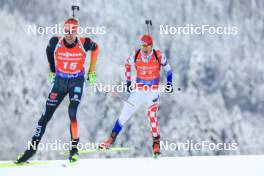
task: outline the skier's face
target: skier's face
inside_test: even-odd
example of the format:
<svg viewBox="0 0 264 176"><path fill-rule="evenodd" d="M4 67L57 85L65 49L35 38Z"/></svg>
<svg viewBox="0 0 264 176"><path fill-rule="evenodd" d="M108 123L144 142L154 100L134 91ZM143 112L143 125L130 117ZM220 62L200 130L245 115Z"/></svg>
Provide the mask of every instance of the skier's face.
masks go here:
<svg viewBox="0 0 264 176"><path fill-rule="evenodd" d="M78 21L75 19L71 18L67 20L66 20L64 24L64 32L66 41L71 44L72 43L75 41L78 28Z"/></svg>
<svg viewBox="0 0 264 176"><path fill-rule="evenodd" d="M141 45L141 50L144 55L147 56L151 53L152 47L152 45Z"/></svg>
<svg viewBox="0 0 264 176"><path fill-rule="evenodd" d="M65 37L67 41L75 41L75 39L77 32L75 31L65 30Z"/></svg>

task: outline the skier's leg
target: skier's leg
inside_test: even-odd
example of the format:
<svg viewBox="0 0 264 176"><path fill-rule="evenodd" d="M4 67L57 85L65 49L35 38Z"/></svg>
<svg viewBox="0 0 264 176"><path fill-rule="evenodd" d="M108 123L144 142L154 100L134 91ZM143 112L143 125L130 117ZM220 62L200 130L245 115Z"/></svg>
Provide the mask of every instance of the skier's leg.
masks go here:
<svg viewBox="0 0 264 176"><path fill-rule="evenodd" d="M81 101L83 90L83 83L84 79L80 79L82 78L75 80L71 83L71 87L69 91L69 95L70 103L68 108L68 112L70 120L70 127L71 139L76 140L79 138L78 130L77 113L78 107Z"/></svg>
<svg viewBox="0 0 264 176"><path fill-rule="evenodd" d="M119 117L116 121L109 138L108 138L103 142L99 145L99 148L104 149L109 148L110 145L114 143L117 136L122 129L122 127L131 116L138 108L143 102L144 104L144 96L143 92L136 91L132 93L129 98L128 101L135 105L133 106L130 104L126 103L123 108Z"/></svg>
<svg viewBox="0 0 264 176"><path fill-rule="evenodd" d="M157 114L158 110L158 103L152 103L148 108L148 118L150 123L152 136L155 137L159 136L160 135L159 130L159 126Z"/></svg>
<svg viewBox="0 0 264 176"><path fill-rule="evenodd" d="M70 124L71 142L71 147L70 154L69 158L71 162L77 161L78 159L78 151L77 147L79 140L79 132L77 118L77 111L79 104L80 104L83 90L83 81L85 80L79 79L75 80L74 80L73 85L71 85L71 87L69 91L69 96L70 102L68 110L70 120Z"/></svg>
<svg viewBox="0 0 264 176"><path fill-rule="evenodd" d="M136 106L133 106L127 103L124 106L119 117L116 121L113 130L112 128L112 132L114 132L118 134L121 130L123 125L128 121L131 116L138 108L140 106L144 103L144 92L139 91L133 92L127 100Z"/></svg>
<svg viewBox="0 0 264 176"><path fill-rule="evenodd" d="M36 128L35 133L32 139L33 143L35 141L39 142L41 139L45 131L46 127L48 123L52 117L55 111L64 98L66 94L65 90L61 87L55 82L50 92L49 93L48 98L47 98L45 107L44 112L39 120Z"/></svg>
<svg viewBox="0 0 264 176"><path fill-rule="evenodd" d="M155 155L156 156L160 154L160 145L159 147L160 141L160 129L158 121L158 112L159 98L159 94L155 92L151 92L150 94L149 92L148 110L148 112L147 113L150 124L151 131L153 139L153 151Z"/></svg>
<svg viewBox="0 0 264 176"><path fill-rule="evenodd" d="M44 112L39 120L34 134L32 138L32 140L30 146L28 146L26 151L20 155L18 157L16 162L18 163L22 163L25 162L36 153L37 149L37 147L45 131L47 124L51 118L56 109L59 105L63 99L65 95L65 93L62 87L58 86L56 82L55 82L52 87L51 91L49 93L48 98L47 98Z"/></svg>

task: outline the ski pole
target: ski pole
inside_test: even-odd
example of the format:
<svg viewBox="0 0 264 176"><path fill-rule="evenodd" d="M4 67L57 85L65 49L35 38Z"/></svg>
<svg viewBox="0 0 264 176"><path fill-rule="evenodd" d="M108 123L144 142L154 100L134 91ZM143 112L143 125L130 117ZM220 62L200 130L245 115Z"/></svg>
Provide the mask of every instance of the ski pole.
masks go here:
<svg viewBox="0 0 264 176"><path fill-rule="evenodd" d="M78 12L80 9L78 5L72 5L72 17L75 18L76 14L75 13L76 9Z"/></svg>
<svg viewBox="0 0 264 176"><path fill-rule="evenodd" d="M117 93L119 92L112 91L110 92L112 96L114 96L118 98L124 102L132 106L132 107L136 107L136 105L123 97L119 94ZM98 83L96 80L95 84L101 84L106 85L103 83ZM107 93L109 92L104 92Z"/></svg>
<svg viewBox="0 0 264 176"><path fill-rule="evenodd" d="M117 97L121 99L123 101L129 104L133 107L135 107L135 104L131 102L124 98L116 92L111 92L112 95Z"/></svg>
<svg viewBox="0 0 264 176"><path fill-rule="evenodd" d="M152 26L152 21L150 20L146 20L145 22L147 26L148 35L149 33L150 35L150 26Z"/></svg>

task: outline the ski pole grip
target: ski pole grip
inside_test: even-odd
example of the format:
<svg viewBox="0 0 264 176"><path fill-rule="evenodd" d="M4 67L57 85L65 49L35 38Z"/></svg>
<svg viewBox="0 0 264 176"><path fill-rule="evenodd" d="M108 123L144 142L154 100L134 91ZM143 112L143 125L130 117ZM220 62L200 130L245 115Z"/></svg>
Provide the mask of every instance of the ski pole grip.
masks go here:
<svg viewBox="0 0 264 176"><path fill-rule="evenodd" d="M79 6L75 5L72 5L72 9L74 12L75 8L78 12L79 10Z"/></svg>
<svg viewBox="0 0 264 176"><path fill-rule="evenodd" d="M75 10L79 11L80 9L78 5L72 5L72 10L73 14L72 15L74 19L75 16Z"/></svg>
<svg viewBox="0 0 264 176"><path fill-rule="evenodd" d="M147 20L145 21L146 25L148 25L152 26L152 21L151 20Z"/></svg>

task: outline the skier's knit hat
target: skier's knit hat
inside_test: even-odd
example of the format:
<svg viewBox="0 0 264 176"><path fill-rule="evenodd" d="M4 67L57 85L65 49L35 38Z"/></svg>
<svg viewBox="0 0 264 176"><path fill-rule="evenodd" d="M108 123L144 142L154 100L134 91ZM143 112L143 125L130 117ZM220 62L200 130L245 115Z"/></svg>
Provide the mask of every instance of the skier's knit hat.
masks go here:
<svg viewBox="0 0 264 176"><path fill-rule="evenodd" d="M76 32L78 28L78 23L79 23L77 19L75 18L71 18L67 19L64 23L64 30L67 31Z"/></svg>
<svg viewBox="0 0 264 176"><path fill-rule="evenodd" d="M141 36L140 39L140 44L144 46L153 45L153 41L152 37L148 34L145 34Z"/></svg>

